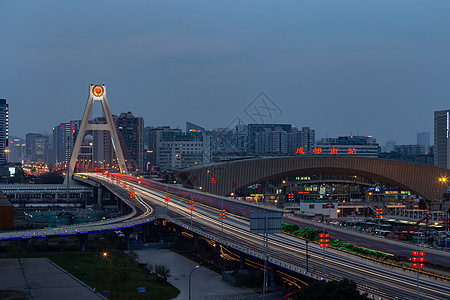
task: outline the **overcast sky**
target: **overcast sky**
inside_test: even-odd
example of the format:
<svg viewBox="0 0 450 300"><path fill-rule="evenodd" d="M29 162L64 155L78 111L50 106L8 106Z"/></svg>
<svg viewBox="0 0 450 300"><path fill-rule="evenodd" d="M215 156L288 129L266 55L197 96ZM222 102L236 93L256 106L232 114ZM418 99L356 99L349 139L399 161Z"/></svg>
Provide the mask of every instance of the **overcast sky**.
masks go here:
<svg viewBox="0 0 450 300"><path fill-rule="evenodd" d="M416 144L416 132L428 131L433 135L433 111L450 108L450 1L376 0L334 1L242 1L42 1L0 0L0 98L5 98L10 106L10 134L23 137L29 132L48 133L59 123L82 118L88 94L89 83L106 83L109 105L114 114L128 111L145 118L145 126L169 125L183 128L186 120L209 129L229 126L237 117L245 123L253 122L245 110L262 90L280 110L265 123L291 123L299 127L308 126L316 130L316 138L352 135L372 135L382 144L392 139L399 144Z"/></svg>

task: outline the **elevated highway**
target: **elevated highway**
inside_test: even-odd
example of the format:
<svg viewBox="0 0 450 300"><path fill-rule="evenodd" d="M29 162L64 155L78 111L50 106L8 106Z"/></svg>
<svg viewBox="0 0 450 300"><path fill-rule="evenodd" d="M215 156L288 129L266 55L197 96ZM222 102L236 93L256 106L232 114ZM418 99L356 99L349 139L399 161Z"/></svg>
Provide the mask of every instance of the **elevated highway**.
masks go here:
<svg viewBox="0 0 450 300"><path fill-rule="evenodd" d="M136 199L129 199L129 191L120 184L100 174L82 174L87 179L100 183L133 208L131 213L122 217L101 222L34 231L10 233L0 233L0 240L23 239L56 235L81 234L105 230L112 230L139 225L151 222L157 218L163 218L188 230L241 252L259 259L264 259L264 255L262 235L250 233L247 217L254 211L261 211L261 206L253 205L233 200L168 186L128 176L121 175L121 180L133 185L136 195ZM336 279L347 278L351 279L358 283L361 290L369 291L385 299L416 299L416 273L386 266L380 263L376 263L356 256L329 249L325 252L325 274L323 270L323 250L313 243L309 243L309 270L305 269L306 246L305 241L282 234L270 235L268 261L274 266L302 274L314 278ZM420 299L447 299L450 294L450 286L448 281L429 278L420 274ZM168 205L168 211L166 215L156 215L154 208ZM218 210L223 208L229 213L223 223L218 218ZM192 199L196 202L195 212L191 215L188 209L188 202ZM171 194L171 202L167 205L164 194Z"/></svg>

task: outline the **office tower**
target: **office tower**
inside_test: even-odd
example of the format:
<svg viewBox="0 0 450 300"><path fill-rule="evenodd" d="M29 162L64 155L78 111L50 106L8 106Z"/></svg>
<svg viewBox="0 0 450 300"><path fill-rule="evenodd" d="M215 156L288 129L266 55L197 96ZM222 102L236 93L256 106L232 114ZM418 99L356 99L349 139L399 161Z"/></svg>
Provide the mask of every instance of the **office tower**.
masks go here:
<svg viewBox="0 0 450 300"><path fill-rule="evenodd" d="M93 138L93 149L92 153L93 165L101 170L110 170L115 164L114 151L112 143L111 135L109 131L103 131L99 130L92 132ZM99 117L94 119L93 120L93 124L106 124L106 117Z"/></svg>
<svg viewBox="0 0 450 300"><path fill-rule="evenodd" d="M134 117L130 111L126 113L122 113L118 116L113 116L116 128L127 165L130 171L134 171L138 172L144 170L144 159L143 155L144 147L144 119L141 117Z"/></svg>
<svg viewBox="0 0 450 300"><path fill-rule="evenodd" d="M186 122L186 133L191 132L199 132L202 134L203 148L203 164L210 163L211 161L211 150L212 132L208 131L204 128L190 122ZM238 132L237 135L238 137Z"/></svg>
<svg viewBox="0 0 450 300"><path fill-rule="evenodd" d="M443 168L449 168L449 162L448 155L450 154L448 150L449 146L448 144L449 138L449 130L450 114L450 110L443 110L441 111L435 111L434 114L434 162L435 166Z"/></svg>
<svg viewBox="0 0 450 300"><path fill-rule="evenodd" d="M39 162L48 163L48 145L49 137L44 135L35 133L27 133L26 136L26 152L27 160L31 162Z"/></svg>
<svg viewBox="0 0 450 300"><path fill-rule="evenodd" d="M255 132L255 153L263 155L283 155L287 154L287 132L278 127L279 128L270 129L266 128L263 132Z"/></svg>
<svg viewBox="0 0 450 300"><path fill-rule="evenodd" d="M162 131L156 149L157 153L156 157L157 157L156 165L165 170L170 170L189 167L190 166L201 164L203 163L203 157L204 149L203 136L201 132L188 132Z"/></svg>
<svg viewBox="0 0 450 300"><path fill-rule="evenodd" d="M158 166L158 162L162 161L160 160L161 153L158 148L158 145L162 138L162 134L166 132L180 133L181 135L181 129L172 129L168 126L161 126L154 128L150 128L148 131L148 149L147 151L148 155L148 159L150 163L151 166Z"/></svg>
<svg viewBox="0 0 450 300"><path fill-rule="evenodd" d="M10 151L9 162L20 162L26 158L25 156L26 150L26 145L25 140L22 139L17 137L11 136L9 138L9 149Z"/></svg>
<svg viewBox="0 0 450 300"><path fill-rule="evenodd" d="M65 123L61 123L53 128L53 154L54 158L53 160L57 166L62 166L66 165L69 160L72 153L73 149L80 126L82 120L74 120Z"/></svg>
<svg viewBox="0 0 450 300"><path fill-rule="evenodd" d="M257 147L257 143L259 143L261 147L261 143L266 143L263 141L261 141L261 137L265 135L260 135L257 142L257 133L263 133L273 131L283 131L286 133L290 132L292 126L289 124L249 124L248 127L248 153L252 154L256 154ZM281 149L287 148L287 144L280 146L280 150ZM282 139L284 138L280 137L280 142L283 143Z"/></svg>
<svg viewBox="0 0 450 300"><path fill-rule="evenodd" d="M344 137L330 138L322 138L316 145L312 152L315 155L334 155L339 156L362 157L368 157L377 158L380 153L380 148L376 141L376 139L370 136L342 136Z"/></svg>
<svg viewBox="0 0 450 300"><path fill-rule="evenodd" d="M172 129L168 126L163 126L149 129L149 143L150 165L158 167L162 170L172 170L210 162L211 160L210 151L211 139L210 135L206 134L199 129L188 125L187 127L190 131L183 133L180 128Z"/></svg>
<svg viewBox="0 0 450 300"><path fill-rule="evenodd" d="M8 146L9 124L9 108L7 102L6 104L6 99L0 99L0 163L5 163L7 160L7 155L6 151Z"/></svg>
<svg viewBox="0 0 450 300"><path fill-rule="evenodd" d="M420 145L424 146L426 152L428 151L430 144L430 133L428 132L421 132L417 133L417 144Z"/></svg>
<svg viewBox="0 0 450 300"><path fill-rule="evenodd" d="M315 144L315 130L311 130L310 127L302 127L301 131L294 126L287 136L288 146L288 154L292 155L296 153L298 148L302 148L306 154L311 152Z"/></svg>
<svg viewBox="0 0 450 300"><path fill-rule="evenodd" d="M390 141L387 141L384 148L384 152L389 153L394 151L396 144L397 143L393 140L388 140Z"/></svg>
<svg viewBox="0 0 450 300"><path fill-rule="evenodd" d="M425 155L425 147L422 145L396 145L394 149L394 151L403 155L413 155L411 156Z"/></svg>

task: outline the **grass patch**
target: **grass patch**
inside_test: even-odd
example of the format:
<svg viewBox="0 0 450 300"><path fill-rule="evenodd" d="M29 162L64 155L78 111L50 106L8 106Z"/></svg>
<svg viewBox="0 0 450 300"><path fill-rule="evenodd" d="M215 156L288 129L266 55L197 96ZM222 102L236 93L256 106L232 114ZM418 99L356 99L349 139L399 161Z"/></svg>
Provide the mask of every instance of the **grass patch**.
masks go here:
<svg viewBox="0 0 450 300"><path fill-rule="evenodd" d="M179 293L178 289L167 283L165 284L158 281L157 276L153 273L148 274L134 259L126 254L117 253L121 258L111 257L112 283L113 299L170 299L176 297ZM110 263L108 259L103 257L101 252L39 252L37 253L21 253L20 257L46 257L91 287L95 287L97 291L101 293L106 290L109 290L110 270ZM146 293L138 293L137 287L146 287Z"/></svg>
<svg viewBox="0 0 450 300"><path fill-rule="evenodd" d="M388 258L389 254L379 251L359 246L353 243L342 241L337 240L330 236L329 241L329 245L334 248L348 251L353 253L370 257L383 260ZM297 225L295 224L282 223L282 232L286 233L306 239L312 241L319 241L319 234L322 233L322 230L306 227L302 229Z"/></svg>

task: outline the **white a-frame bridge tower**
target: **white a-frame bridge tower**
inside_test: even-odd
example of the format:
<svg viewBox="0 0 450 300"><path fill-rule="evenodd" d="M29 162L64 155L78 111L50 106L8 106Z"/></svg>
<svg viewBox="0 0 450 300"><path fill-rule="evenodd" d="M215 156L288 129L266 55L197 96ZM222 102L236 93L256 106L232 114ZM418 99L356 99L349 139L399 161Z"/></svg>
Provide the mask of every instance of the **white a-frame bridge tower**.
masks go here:
<svg viewBox="0 0 450 300"><path fill-rule="evenodd" d="M115 152L120 171L122 173L128 173L123 153L114 122L108 103L106 96L106 85L95 85L91 84L89 88L89 95L83 117L70 160L68 168L68 173L71 177L73 175L82 144L87 131L109 131L113 148ZM105 115L105 122L101 124L93 124L88 121L90 117L93 109L94 101L100 101L104 117Z"/></svg>

